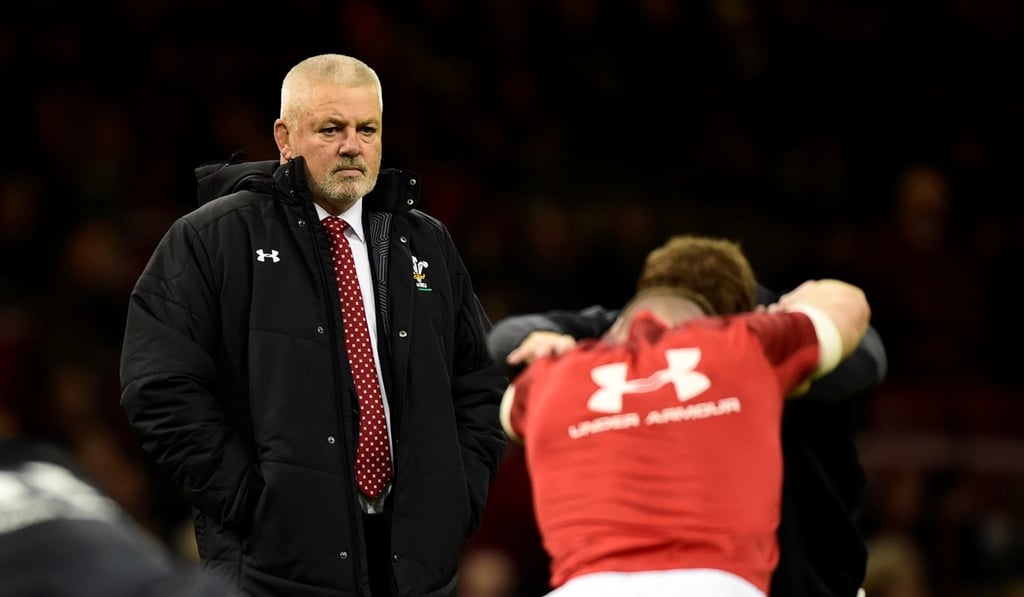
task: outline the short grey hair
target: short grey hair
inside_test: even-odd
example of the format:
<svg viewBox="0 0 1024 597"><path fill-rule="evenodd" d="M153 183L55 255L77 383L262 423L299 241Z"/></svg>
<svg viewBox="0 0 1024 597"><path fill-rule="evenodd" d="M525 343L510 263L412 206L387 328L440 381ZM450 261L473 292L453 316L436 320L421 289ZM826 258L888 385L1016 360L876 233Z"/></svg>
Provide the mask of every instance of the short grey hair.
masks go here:
<svg viewBox="0 0 1024 597"><path fill-rule="evenodd" d="M280 117L287 122L293 120L302 107L305 87L311 83L331 83L351 87L374 86L383 109L382 89L379 77L371 67L362 61L350 56L339 54L323 54L304 59L289 70L282 83Z"/></svg>

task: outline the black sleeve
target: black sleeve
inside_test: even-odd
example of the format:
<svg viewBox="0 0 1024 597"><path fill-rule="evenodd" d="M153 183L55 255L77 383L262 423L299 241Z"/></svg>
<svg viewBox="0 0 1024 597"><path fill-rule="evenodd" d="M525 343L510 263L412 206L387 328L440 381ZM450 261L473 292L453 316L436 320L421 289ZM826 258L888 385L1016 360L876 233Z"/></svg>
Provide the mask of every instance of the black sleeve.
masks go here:
<svg viewBox="0 0 1024 597"><path fill-rule="evenodd" d="M572 335L576 340L601 336L612 324L620 312L616 310L609 310L597 304L578 311L557 310L539 313L510 316L496 322L487 339L488 348L495 363L503 363L508 354L517 347L531 332L542 330Z"/></svg>
<svg viewBox="0 0 1024 597"><path fill-rule="evenodd" d="M489 353L486 340L492 325L478 296L475 292L470 275L447 229L442 226L443 242L446 247L448 267L452 269L453 291L456 313L454 333L454 358L451 381L452 399L473 518L470 531L474 532L479 525L489 492L505 452L507 440L500 421L499 409L503 393L508 384L502 367L496 366Z"/></svg>
<svg viewBox="0 0 1024 597"><path fill-rule="evenodd" d="M224 526L246 528L264 485L255 456L227 421L221 401L213 394L218 378L219 333L221 326L218 284L209 255L214 252L206 247L196 230L184 217L174 223L154 252L129 297L120 363L121 405L142 448L194 506Z"/></svg>

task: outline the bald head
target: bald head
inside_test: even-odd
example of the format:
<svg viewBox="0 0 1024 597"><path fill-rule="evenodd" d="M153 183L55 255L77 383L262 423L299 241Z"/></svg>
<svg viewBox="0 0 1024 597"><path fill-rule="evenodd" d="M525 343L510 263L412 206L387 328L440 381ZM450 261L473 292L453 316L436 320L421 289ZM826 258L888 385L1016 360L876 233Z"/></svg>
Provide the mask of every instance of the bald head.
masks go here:
<svg viewBox="0 0 1024 597"><path fill-rule="evenodd" d="M607 334L610 339L620 341L625 340L631 323L638 313L648 311L671 327L694 318L712 314L707 301L701 296L681 287L661 286L648 288L638 292L630 302L624 307L615 323Z"/></svg>

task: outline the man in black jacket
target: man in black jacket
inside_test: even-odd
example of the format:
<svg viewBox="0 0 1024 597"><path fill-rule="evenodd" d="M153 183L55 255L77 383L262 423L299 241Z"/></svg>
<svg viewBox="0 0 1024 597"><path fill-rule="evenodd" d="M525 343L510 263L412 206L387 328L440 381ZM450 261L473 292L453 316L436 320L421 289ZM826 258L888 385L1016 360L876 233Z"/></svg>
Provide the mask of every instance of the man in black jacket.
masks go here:
<svg viewBox="0 0 1024 597"><path fill-rule="evenodd" d="M379 79L369 65L350 57L330 53L301 61L283 79L281 113L273 128L280 161L211 165L198 169L202 205L173 224L155 251L131 294L121 361L122 405L146 452L167 471L194 508L196 535L202 561L250 595L404 597L449 596L456 592L458 558L464 541L474 533L506 444L497 409L507 381L487 352L486 337L491 325L475 293L468 272L444 224L417 209L421 183L411 172L381 169L382 96ZM357 448L371 433L360 433L360 424L374 418L385 438L378 452L386 472L376 489L357 483ZM360 337L367 350L354 346L348 309L363 307L366 325ZM334 248L353 253L355 274L344 274ZM363 369L353 365L368 352L373 357ZM375 396L363 403L364 381ZM328 224L344 236L329 236ZM339 292L342 280L354 285Z"/></svg>
<svg viewBox="0 0 1024 597"><path fill-rule="evenodd" d="M880 384L887 371L887 357L878 332L871 326L855 351L831 373L816 381L803 399L785 404L782 431L784 470L782 517L778 531L780 559L772 578L771 594L789 597L855 597L865 576L867 553L859 523L865 477L855 448L855 410L859 398ZM495 361L506 361L513 371L540 356L568 351L578 339L601 336L615 321L619 311L595 306L579 311L556 310L544 313L512 316L496 322L487 343ZM778 294L758 285L757 302L766 306L778 299Z"/></svg>

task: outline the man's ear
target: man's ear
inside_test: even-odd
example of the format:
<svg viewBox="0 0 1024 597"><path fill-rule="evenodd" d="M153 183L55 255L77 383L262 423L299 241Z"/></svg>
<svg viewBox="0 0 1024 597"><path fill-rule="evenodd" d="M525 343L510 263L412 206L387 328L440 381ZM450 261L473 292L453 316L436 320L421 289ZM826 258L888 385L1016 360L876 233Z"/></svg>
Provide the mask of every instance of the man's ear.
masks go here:
<svg viewBox="0 0 1024 597"><path fill-rule="evenodd" d="M291 147L289 141L289 131L287 125L284 120L279 118L274 122L274 138L279 151L282 163L293 157Z"/></svg>

